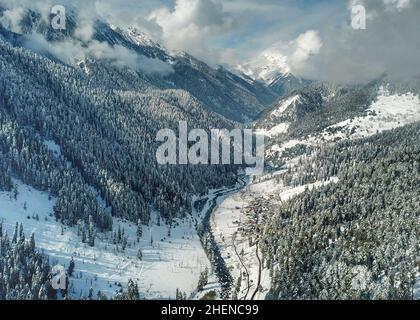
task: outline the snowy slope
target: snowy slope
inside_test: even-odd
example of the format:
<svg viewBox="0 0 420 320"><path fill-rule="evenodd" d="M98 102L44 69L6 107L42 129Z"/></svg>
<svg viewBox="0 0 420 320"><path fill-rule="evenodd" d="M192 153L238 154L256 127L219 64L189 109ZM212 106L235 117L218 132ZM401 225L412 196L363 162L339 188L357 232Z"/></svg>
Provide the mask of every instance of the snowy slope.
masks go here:
<svg viewBox="0 0 420 320"><path fill-rule="evenodd" d="M364 117L359 117L341 122L330 127L332 129L340 129L342 135L351 135L352 138L358 138L365 137L387 130L389 130L409 124L420 120L420 97L410 92L400 95L394 94L390 94L386 88L381 87L376 101L369 107L368 111L369 115ZM335 139L336 137L340 137L340 133L332 136L328 139Z"/></svg>
<svg viewBox="0 0 420 320"><path fill-rule="evenodd" d="M369 107L366 115L343 121L330 126L326 128L321 132L300 140L294 139L285 141L280 144L274 143L267 152L267 156L273 156L280 157L285 150L292 148L299 144L311 146L326 143L331 143L346 139L357 139L371 136L381 132L394 129L409 124L420 121L420 97L413 93L409 92L402 94L392 94L384 87L380 87L377 98ZM270 137L286 132L288 129L279 130L276 126L269 130L264 129L259 131ZM286 111L287 103L279 107L281 108L272 111L277 115L281 114L281 110ZM285 123L279 123L280 128L285 128ZM290 100L294 99L298 102L294 96Z"/></svg>
<svg viewBox="0 0 420 320"><path fill-rule="evenodd" d="M259 129L257 133L262 134L268 137L271 137L279 135L287 132L288 129L290 124L288 123L279 123L279 124L273 127L268 130L263 129Z"/></svg>
<svg viewBox="0 0 420 320"><path fill-rule="evenodd" d="M268 117L268 125L266 125L262 128L258 129L258 133L264 135L268 137L274 137L278 135L286 133L290 125L290 122L282 122L278 123L277 119L283 116L286 111L290 110L290 108L294 108L296 104L300 101L300 95L293 95L289 97L279 102L279 103L273 111L271 111Z"/></svg>
<svg viewBox="0 0 420 320"><path fill-rule="evenodd" d="M13 197L13 192L0 192L0 216L9 235L13 234L14 227L16 222L23 222L26 236L35 231L36 247L50 256L50 265L60 264L67 266L72 256L76 262L75 273L71 280L70 293L77 299L82 293L86 297L91 286L96 294L98 290L110 297L120 288L117 284L125 286L130 278L138 282L142 298L174 298L177 287L189 295L196 289L200 272L210 266L196 233L192 219L176 222L180 225L171 230L171 236L168 238L168 226L164 225L143 226L143 237L138 245L135 240L136 226L132 224L118 220L114 220L114 228L120 226L124 228L129 237L129 245L125 252L118 251L115 246L109 242L110 234L98 234L94 249L82 243L78 237L76 228L63 227L60 223L56 222L52 214L55 199L50 199L47 193L38 191L16 180L18 191L17 201ZM143 253L143 261L138 260L136 256L140 247Z"/></svg>
<svg viewBox="0 0 420 320"><path fill-rule="evenodd" d="M237 298L247 300L251 299L256 290L259 276L259 262L257 256L257 248L255 243L250 244L249 239L243 236L241 232L243 228L255 228L255 219L247 213L253 209L249 207L253 199L260 197L269 197L274 194L280 195L281 200L285 201L305 191L305 189L317 188L328 183L338 182L336 178L324 183L319 182L293 188L284 186L276 181L276 176L285 171L282 171L259 178L259 181L250 184L240 192L228 197L222 201L212 215L212 229L225 260L230 269L235 283L242 273L241 288ZM264 299L271 286L270 271L263 266L261 274L260 290L255 293L254 300Z"/></svg>
<svg viewBox="0 0 420 320"><path fill-rule="evenodd" d="M300 96L298 95L292 95L291 97L287 98L280 103L276 108L275 110L271 112L271 116L274 117L279 117L290 107L295 105L300 100Z"/></svg>
<svg viewBox="0 0 420 320"><path fill-rule="evenodd" d="M337 177L323 183L319 182L294 188L285 187L276 177L284 171L284 169L269 175L261 177L252 183L244 190L228 198L220 204L213 214L212 227L220 247L236 281L242 272L242 281L240 298L249 299L256 286L259 271L255 243L250 243L248 238L242 238L240 230L244 228L255 228L255 217L250 217L246 214L254 210L248 208L252 200L262 197L267 198L274 194L279 195L281 201L285 201L303 192L307 188L317 188L326 183L337 183ZM317 145L325 143L333 143L345 139L356 139L373 135L379 132L400 127L420 120L420 97L412 93L399 94L392 94L385 88L381 86L376 100L369 107L366 115L347 120L333 125L318 133L301 140L297 139L287 140L281 144L273 144L268 152L271 157L281 157L283 152L300 144L305 145ZM275 125L268 128L267 121L264 128L258 132L272 138L282 133L287 133L289 123L283 122L275 122L276 118L281 118L300 99L299 95L294 95L282 100L279 104L268 116L274 121L268 123ZM264 298L270 286L269 271L263 268L261 275L261 282L262 290L254 298ZM298 160L289 158L285 167L292 166ZM415 296L419 295L418 284L415 289ZM248 273L250 281L250 291L247 284ZM238 254L243 250L243 255Z"/></svg>

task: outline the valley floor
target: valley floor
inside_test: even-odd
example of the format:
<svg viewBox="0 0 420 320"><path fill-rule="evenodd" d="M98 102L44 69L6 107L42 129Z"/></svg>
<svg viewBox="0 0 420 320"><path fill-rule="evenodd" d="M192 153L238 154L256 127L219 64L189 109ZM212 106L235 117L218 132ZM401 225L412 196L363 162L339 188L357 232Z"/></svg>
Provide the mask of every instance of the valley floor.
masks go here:
<svg viewBox="0 0 420 320"><path fill-rule="evenodd" d="M250 300L257 300L264 299L271 286L270 272L264 264L258 246L258 233L256 229L260 227L259 223L260 215L256 213L257 209L252 207L251 202L259 197L264 197L268 198L274 194L279 194L283 202L301 193L307 188L316 188L324 184L320 182L292 188L283 186L275 181L275 176L283 171L281 171L267 176L261 177L255 183L249 183L247 187L239 192L225 199L212 214L212 228L221 251L234 279L234 285L240 279L240 288L237 294L237 299ZM332 179L327 183L336 182L336 179Z"/></svg>

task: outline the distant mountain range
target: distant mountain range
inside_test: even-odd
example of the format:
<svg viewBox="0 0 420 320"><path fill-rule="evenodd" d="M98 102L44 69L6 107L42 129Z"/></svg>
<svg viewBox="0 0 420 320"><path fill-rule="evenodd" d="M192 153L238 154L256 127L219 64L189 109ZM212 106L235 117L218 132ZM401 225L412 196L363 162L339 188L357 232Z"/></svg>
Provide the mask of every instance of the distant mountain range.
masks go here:
<svg viewBox="0 0 420 320"><path fill-rule="evenodd" d="M203 62L186 53L172 53L143 33L133 28L122 29L98 20L94 26L94 31L91 41L95 40L113 46L120 45L135 53L148 58L157 59L170 65L175 71L163 77L148 77L153 86L162 89L179 89L187 91L199 99L208 110L216 112L230 119L241 122L250 120L254 118L278 97L277 90L271 90L269 86L258 82L254 79L244 79L236 74L222 67L215 69ZM49 43L58 43L67 39L75 39L75 32L78 18L76 13L69 14L67 20L67 29L62 32L53 31L45 22L38 13L28 10L22 22L22 35L15 34L1 26L0 34L15 45L25 46L25 40L34 33L42 35ZM88 46L90 43L81 43L82 46Z"/></svg>

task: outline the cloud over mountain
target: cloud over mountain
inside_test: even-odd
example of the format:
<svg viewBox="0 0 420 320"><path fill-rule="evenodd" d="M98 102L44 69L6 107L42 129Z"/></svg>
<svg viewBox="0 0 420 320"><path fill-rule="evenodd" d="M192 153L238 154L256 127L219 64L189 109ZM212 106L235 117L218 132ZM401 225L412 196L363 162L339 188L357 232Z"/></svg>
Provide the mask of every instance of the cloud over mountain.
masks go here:
<svg viewBox="0 0 420 320"><path fill-rule="evenodd" d="M335 28L329 26L320 31L323 43L322 48L317 55L311 56L305 65L295 69L296 73L309 78L324 80L355 83L368 81L380 76L385 73L399 80L408 80L419 76L420 72L417 67L420 54L420 41L418 35L418 23L420 15L420 2L405 0L375 0L363 1L350 1L350 6L360 4L366 7L367 20L366 30L354 30L349 21Z"/></svg>
<svg viewBox="0 0 420 320"><path fill-rule="evenodd" d="M420 41L417 36L420 11L420 0L350 0L346 2L339 2L324 0L315 2L306 0L293 1L259 0L257 6L254 0L175 0L171 2L160 0L123 0L124 6L120 0L87 1L75 0L63 0L62 3L70 8L78 8L79 22L74 35L83 42L89 42L93 33L93 21L98 17L116 25L126 27L133 26L149 34L171 50L188 52L214 66L219 64L234 67L267 55L282 56L287 63L286 69L299 76L316 80L327 80L348 83L367 81L386 73L395 78L405 79L419 76L415 67L420 52ZM52 0L39 1L19 0L0 0L0 4L7 8L0 20L1 24L18 33L21 19L24 12L23 8L35 8L48 18L50 7L56 3ZM367 18L367 30L354 30L351 26L351 8L355 5L362 5L366 8Z"/></svg>

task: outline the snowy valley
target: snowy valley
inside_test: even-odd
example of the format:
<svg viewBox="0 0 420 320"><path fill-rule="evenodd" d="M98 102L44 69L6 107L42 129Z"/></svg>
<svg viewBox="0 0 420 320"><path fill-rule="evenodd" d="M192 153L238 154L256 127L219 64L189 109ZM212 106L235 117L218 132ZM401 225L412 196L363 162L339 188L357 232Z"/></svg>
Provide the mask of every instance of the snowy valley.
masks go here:
<svg viewBox="0 0 420 320"><path fill-rule="evenodd" d="M85 19L73 8L68 15L68 29L56 34L36 8L18 10L22 16L19 28L13 28L13 14L0 3L0 299L175 300L420 300L420 144L420 84L417 80L405 81L384 75L356 84L341 84L295 76L289 59L279 52L267 49L250 61L233 68L211 65L186 52L169 49L136 28L112 24L99 17L90 26L88 40L78 27ZM158 133L162 130L178 132L181 120L206 133L212 130L253 129L256 136L265 138L265 167L262 175L249 175L245 165L179 165L161 164L157 161ZM314 52L298 46L297 57L309 59ZM54 287L54 279L63 275L60 288ZM181 154L180 142L173 150ZM193 144L191 137L185 145Z"/></svg>

